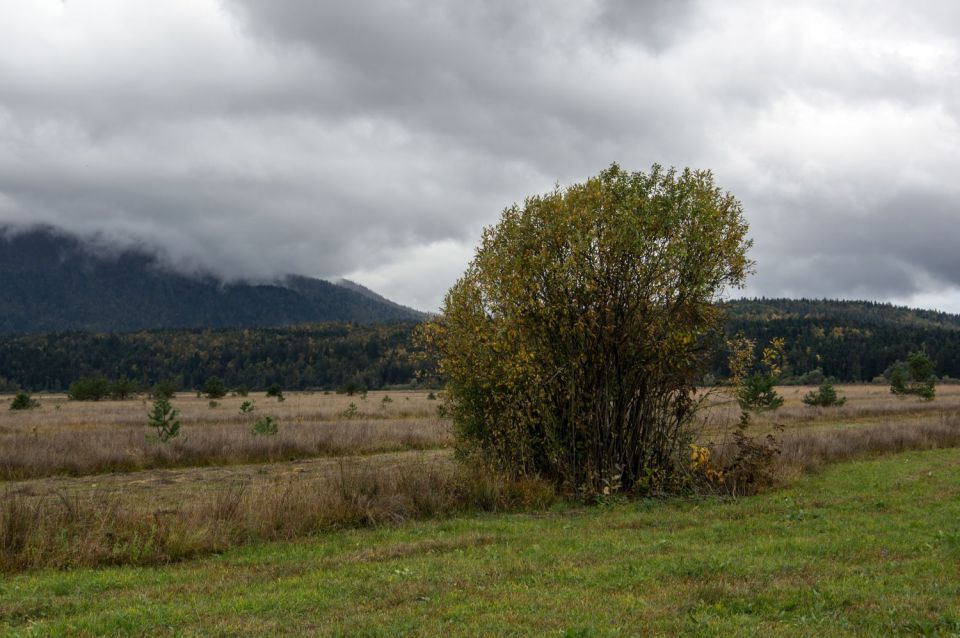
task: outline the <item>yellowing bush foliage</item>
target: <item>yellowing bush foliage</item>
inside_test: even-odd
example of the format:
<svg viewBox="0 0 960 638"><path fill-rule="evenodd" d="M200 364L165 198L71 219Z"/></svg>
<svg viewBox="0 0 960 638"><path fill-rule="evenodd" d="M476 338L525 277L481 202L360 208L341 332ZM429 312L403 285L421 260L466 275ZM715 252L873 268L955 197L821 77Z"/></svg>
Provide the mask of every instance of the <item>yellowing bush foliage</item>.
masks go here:
<svg viewBox="0 0 960 638"><path fill-rule="evenodd" d="M538 475L571 489L599 492L613 482L624 489L667 484L679 469L686 471L685 447L689 442L689 426L697 408L693 390L721 317L715 302L724 289L741 284L748 270L746 228L739 201L715 186L711 172L654 168L648 173L629 173L613 165L598 176L506 208L497 226L485 229L479 249L462 278L448 292L439 318L424 328L422 337L437 350L440 371L448 380L448 401L462 453L483 455L485 461L517 475Z"/></svg>

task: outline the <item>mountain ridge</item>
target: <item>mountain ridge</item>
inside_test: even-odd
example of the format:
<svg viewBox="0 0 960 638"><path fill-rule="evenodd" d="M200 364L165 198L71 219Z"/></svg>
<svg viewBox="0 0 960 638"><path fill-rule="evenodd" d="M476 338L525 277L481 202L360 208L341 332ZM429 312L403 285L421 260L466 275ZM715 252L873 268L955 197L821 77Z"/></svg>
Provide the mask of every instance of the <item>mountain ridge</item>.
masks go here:
<svg viewBox="0 0 960 638"><path fill-rule="evenodd" d="M374 323L421 320L425 314L382 298L375 298L325 280L293 275L274 283L227 282L211 275L184 275L164 266L157 256L142 248L115 249L101 255L88 241L53 228L39 226L13 231L7 226L0 234L0 287L5 293L0 299L0 334L37 334L77 330L111 332L172 328L212 328L277 327L307 323L330 322Z"/></svg>

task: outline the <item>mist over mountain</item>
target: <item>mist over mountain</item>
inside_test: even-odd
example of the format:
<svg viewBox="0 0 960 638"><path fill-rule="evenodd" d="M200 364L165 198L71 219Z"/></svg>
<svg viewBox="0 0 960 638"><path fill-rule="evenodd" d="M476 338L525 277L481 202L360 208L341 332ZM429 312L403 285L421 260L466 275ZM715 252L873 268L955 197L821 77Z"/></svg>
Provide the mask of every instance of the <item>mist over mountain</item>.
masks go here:
<svg viewBox="0 0 960 638"><path fill-rule="evenodd" d="M425 314L389 301L370 291L363 292L319 279L293 275L272 283L226 282L211 275L189 275L176 272L148 250L133 248L105 248L45 226L24 230L2 229L0 237L0 334L64 332L77 330L110 332L165 328L266 327L318 322L376 323L420 320Z"/></svg>

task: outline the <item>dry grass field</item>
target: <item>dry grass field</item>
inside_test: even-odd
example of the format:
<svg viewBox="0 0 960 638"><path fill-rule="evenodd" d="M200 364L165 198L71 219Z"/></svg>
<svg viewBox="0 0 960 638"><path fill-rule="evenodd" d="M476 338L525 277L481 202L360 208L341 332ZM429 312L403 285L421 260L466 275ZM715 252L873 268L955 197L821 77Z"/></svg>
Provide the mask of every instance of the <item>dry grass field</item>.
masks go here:
<svg viewBox="0 0 960 638"><path fill-rule="evenodd" d="M452 462L451 423L438 415L438 404L424 392L370 392L365 398L322 393L290 393L284 402L259 394L221 399L213 408L207 399L181 395L172 400L182 423L181 435L166 444L149 440L146 416L151 402L142 399L80 403L62 396L39 395L40 407L29 411L0 410L0 569L15 570L42 565L54 566L160 562L214 551L256 539L290 538L324 529L444 515L478 507L490 510L547 505L553 500L549 488L534 481L513 486L491 476L469 474ZM781 409L755 419L750 431L758 435L777 429L783 439L779 476L786 481L831 462L879 453L960 445L960 386L942 386L934 402L898 399L883 386L846 386L838 388L849 400L839 408L809 408L800 402L808 387L779 388L787 400ZM721 458L727 437L741 413L729 397L717 391L704 414L700 437ZM254 420L267 414L277 420L280 428L275 436L255 436L251 430ZM240 413L244 400L256 405L252 414Z"/></svg>
<svg viewBox="0 0 960 638"><path fill-rule="evenodd" d="M934 401L926 402L910 398L899 398L891 394L887 385L843 385L836 387L839 393L847 398L846 404L840 407L822 408L812 408L802 403L803 396L816 388L805 386L779 386L776 391L785 398L784 405L774 412L765 414L754 420L757 426L763 430L774 423L781 424L786 432L816 428L839 428L892 422L905 423L935 419L960 411L960 385L942 385L937 387L937 396ZM727 429L739 420L740 409L733 400L722 392L716 392L711 399L712 408L706 413L708 429L714 428L722 431Z"/></svg>
<svg viewBox="0 0 960 638"><path fill-rule="evenodd" d="M151 404L147 399L91 402L70 401L63 395L40 396L40 408L18 411L0 410L0 479L18 479L67 474L75 476L109 472L122 472L171 467L188 467L273 462L323 456L341 456L448 447L452 442L447 421L438 418L438 400L429 400L426 392L375 392L365 397L318 393L291 393L281 402L260 393L244 397L224 397L212 408L208 399L181 395L171 400L181 422L181 435L164 445L147 440L146 416ZM253 436L252 425L261 416L270 416L280 423L276 436ZM243 402L253 403L254 411L244 414L239 410Z"/></svg>

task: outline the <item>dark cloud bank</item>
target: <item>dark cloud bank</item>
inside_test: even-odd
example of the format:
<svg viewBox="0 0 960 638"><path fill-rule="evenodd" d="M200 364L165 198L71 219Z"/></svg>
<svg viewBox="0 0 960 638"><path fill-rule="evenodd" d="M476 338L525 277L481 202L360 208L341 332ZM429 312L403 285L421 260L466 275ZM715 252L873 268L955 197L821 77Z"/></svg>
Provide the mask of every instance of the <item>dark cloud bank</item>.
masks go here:
<svg viewBox="0 0 960 638"><path fill-rule="evenodd" d="M530 194L584 178L614 161L634 170L656 163L712 168L719 183L742 199L753 230L757 271L748 294L861 297L960 310L960 27L956 3L862 3L672 2L514 3L395 2L319 3L306 0L185 0L167 3L39 0L0 8L0 224L46 223L124 243L149 243L177 267L258 280L289 272L332 278L347 275L407 304L431 310L467 262L482 226L494 222L501 208Z"/></svg>

